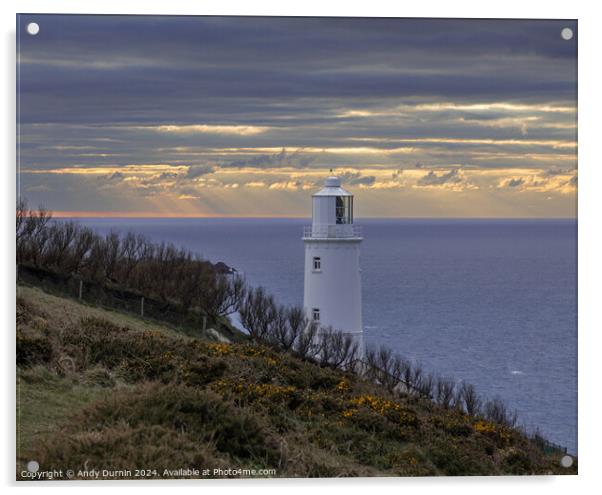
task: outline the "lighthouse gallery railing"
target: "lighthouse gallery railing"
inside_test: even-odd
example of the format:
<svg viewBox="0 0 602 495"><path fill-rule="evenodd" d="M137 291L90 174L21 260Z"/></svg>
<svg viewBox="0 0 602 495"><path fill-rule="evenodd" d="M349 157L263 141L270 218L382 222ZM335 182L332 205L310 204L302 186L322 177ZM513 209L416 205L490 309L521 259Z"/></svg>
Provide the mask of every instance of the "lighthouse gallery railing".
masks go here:
<svg viewBox="0 0 602 495"><path fill-rule="evenodd" d="M361 227L356 225L344 224L342 225L335 225L319 226L315 227L310 225L303 228L303 238L360 238L362 235Z"/></svg>

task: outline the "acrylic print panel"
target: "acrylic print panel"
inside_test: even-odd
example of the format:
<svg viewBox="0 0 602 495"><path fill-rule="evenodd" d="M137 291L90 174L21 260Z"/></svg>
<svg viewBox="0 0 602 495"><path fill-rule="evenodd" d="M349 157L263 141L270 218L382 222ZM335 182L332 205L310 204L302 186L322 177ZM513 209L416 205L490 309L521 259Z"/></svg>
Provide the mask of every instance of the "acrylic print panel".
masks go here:
<svg viewBox="0 0 602 495"><path fill-rule="evenodd" d="M18 83L17 326L17 480L161 479L570 474L577 474L576 246L577 144L576 107L577 21L565 20L512 20L24 15L17 16Z"/></svg>

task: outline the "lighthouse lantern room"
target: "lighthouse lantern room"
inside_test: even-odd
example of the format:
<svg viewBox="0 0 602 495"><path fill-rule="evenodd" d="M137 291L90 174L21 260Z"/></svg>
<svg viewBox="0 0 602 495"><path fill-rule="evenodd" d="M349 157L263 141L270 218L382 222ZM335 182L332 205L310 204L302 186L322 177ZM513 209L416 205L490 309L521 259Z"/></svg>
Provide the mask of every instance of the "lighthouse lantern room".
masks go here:
<svg viewBox="0 0 602 495"><path fill-rule="evenodd" d="M363 340L361 290L360 247L362 239L360 228L353 223L353 195L341 187L340 178L333 176L327 178L323 188L312 196L312 225L304 228L303 239L305 245L304 308L309 318L317 323L323 328L331 327L346 334L352 335L363 352Z"/></svg>

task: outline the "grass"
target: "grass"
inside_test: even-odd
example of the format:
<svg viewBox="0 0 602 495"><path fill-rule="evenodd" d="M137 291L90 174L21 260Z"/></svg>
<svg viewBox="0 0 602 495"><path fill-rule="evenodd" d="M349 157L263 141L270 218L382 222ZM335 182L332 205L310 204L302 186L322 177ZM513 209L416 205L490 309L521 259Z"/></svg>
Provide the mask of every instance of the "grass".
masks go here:
<svg viewBox="0 0 602 495"><path fill-rule="evenodd" d="M18 283L17 288L17 296L22 296L30 301L34 306L41 305L45 308L45 313L51 318L67 321L76 320L84 315L92 317L101 317L112 323L127 326L134 330L152 330L176 336L200 337L210 340L239 342L249 339L245 334L233 326L226 317L218 317L215 323L216 328L212 328L210 323L204 335L199 328L177 325L145 316L141 317L134 313L106 306L101 307L76 298L63 287L57 286L46 286L42 289L32 285Z"/></svg>
<svg viewBox="0 0 602 495"><path fill-rule="evenodd" d="M176 337L185 335L176 328L147 319L136 317L129 313L97 307L80 303L72 299L50 294L36 287L17 285L17 297L27 302L31 314L36 315L43 314L43 319L49 322L64 324L76 322L85 317L92 317L101 318L115 325L126 326L134 331L155 331Z"/></svg>
<svg viewBox="0 0 602 495"><path fill-rule="evenodd" d="M33 454L33 450L38 439L56 431L62 421L74 411L79 410L88 403L96 399L100 399L108 396L108 392L102 387L79 384L68 378L58 376L44 367L39 366L28 370L19 371L18 378L17 396L18 406L17 428L18 458L29 459Z"/></svg>
<svg viewBox="0 0 602 495"><path fill-rule="evenodd" d="M163 469L228 467L250 469L275 469L278 477L550 474L576 474L577 467L561 468L559 454L546 452L516 429L500 426L414 396L394 394L353 374L332 370L253 343L226 343L190 337L162 325L52 296L33 288L20 288L17 307L18 411L18 474L28 460L37 459L42 469L152 469L154 477L161 477Z"/></svg>

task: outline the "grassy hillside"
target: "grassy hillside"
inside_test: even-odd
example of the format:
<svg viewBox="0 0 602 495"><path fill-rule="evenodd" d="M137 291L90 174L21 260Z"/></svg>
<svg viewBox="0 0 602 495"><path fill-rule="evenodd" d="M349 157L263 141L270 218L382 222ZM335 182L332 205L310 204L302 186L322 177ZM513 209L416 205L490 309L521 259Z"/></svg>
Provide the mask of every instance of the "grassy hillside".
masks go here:
<svg viewBox="0 0 602 495"><path fill-rule="evenodd" d="M198 468L214 477L213 469L275 469L270 476L380 476L542 474L576 474L576 465L567 470L559 465L560 454L547 454L518 431L466 415L455 409L445 409L417 396L395 395L354 375L322 367L258 345L204 340L179 334L177 330L123 314L90 307L31 288L19 287L17 310L17 443L18 477L28 460L38 460L41 470L72 469L77 479L79 469L148 470L149 477L169 477L164 470Z"/></svg>

